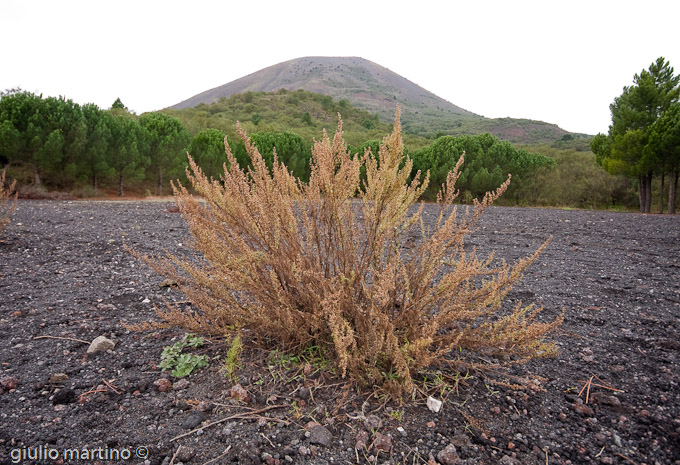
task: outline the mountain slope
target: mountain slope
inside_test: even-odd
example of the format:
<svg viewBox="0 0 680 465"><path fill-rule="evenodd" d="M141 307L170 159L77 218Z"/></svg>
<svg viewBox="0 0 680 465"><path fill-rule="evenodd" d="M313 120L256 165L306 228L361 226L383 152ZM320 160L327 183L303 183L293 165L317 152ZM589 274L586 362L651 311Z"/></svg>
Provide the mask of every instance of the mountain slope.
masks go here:
<svg viewBox="0 0 680 465"><path fill-rule="evenodd" d="M461 108L441 98L386 68L360 57L305 57L284 62L261 70L226 84L200 93L169 108L176 109L190 108L202 103L209 104L232 95L247 92L271 92L283 88L290 90L301 89L330 96L337 100L345 99L358 108L377 114L382 121L392 122L397 104L401 107L403 128L407 132L427 136L432 136L439 133L456 135L490 132L500 138L514 142L529 143L553 142L568 133L555 125L542 122L507 118L497 119L488 119Z"/></svg>

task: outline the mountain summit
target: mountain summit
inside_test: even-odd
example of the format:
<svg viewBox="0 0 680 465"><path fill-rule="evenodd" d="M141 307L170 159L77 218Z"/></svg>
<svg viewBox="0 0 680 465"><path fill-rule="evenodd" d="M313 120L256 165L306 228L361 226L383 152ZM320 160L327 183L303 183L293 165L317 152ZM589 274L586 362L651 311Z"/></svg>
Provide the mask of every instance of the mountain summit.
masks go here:
<svg viewBox="0 0 680 465"><path fill-rule="evenodd" d="M398 102L404 114L438 106L450 113L469 116L475 115L441 98L390 70L368 60L358 57L305 57L276 64L226 84L201 93L171 107L177 109L193 107L201 103L213 103L221 98L248 91L259 92L269 92L284 88L288 90L304 89L308 91L332 96L337 99L346 99L357 107L392 119Z"/></svg>
<svg viewBox="0 0 680 465"><path fill-rule="evenodd" d="M536 121L506 118L498 119L488 119L461 108L443 99L388 69L368 60L358 57L304 57L276 64L223 85L203 92L170 107L174 109L182 109L215 102L225 97L246 92L271 92L284 88L292 91L299 89L331 96L336 100L345 99L354 106L378 115L383 121L392 122L398 104L401 109L401 120L405 131L425 135L438 133L455 134L470 134L489 132L503 139L515 142L525 142L530 141L551 142L568 133L555 125Z"/></svg>

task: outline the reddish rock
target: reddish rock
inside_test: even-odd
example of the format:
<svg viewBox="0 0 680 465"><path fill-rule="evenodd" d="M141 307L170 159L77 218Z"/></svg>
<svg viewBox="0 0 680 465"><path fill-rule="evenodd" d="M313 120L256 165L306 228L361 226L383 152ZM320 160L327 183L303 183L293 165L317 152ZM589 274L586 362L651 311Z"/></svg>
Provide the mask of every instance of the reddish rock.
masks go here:
<svg viewBox="0 0 680 465"><path fill-rule="evenodd" d="M369 442L370 437L368 432L364 430L359 430L359 431L356 436L356 440L355 447L357 450L361 450L366 449Z"/></svg>
<svg viewBox="0 0 680 465"><path fill-rule="evenodd" d="M165 378L160 378L154 382L154 386L156 386L159 392L167 392L171 390L173 386L171 381L169 379Z"/></svg>
<svg viewBox="0 0 680 465"><path fill-rule="evenodd" d="M0 381L0 385L3 389L8 390L16 389L17 386L19 382L18 378L14 377L6 377L1 380Z"/></svg>
<svg viewBox="0 0 680 465"><path fill-rule="evenodd" d="M374 443L373 444L376 450L378 450L386 452L390 452L392 445L392 438L388 435L384 435L378 432L375 435Z"/></svg>
<svg viewBox="0 0 680 465"><path fill-rule="evenodd" d="M454 445L453 444L449 444L442 450L437 454L437 458L439 462L443 465L457 465L463 462L462 461L459 456Z"/></svg>
<svg viewBox="0 0 680 465"><path fill-rule="evenodd" d="M244 389L240 384L236 384L231 388L230 395L233 398L239 401L247 403L250 402L251 398L247 390Z"/></svg>

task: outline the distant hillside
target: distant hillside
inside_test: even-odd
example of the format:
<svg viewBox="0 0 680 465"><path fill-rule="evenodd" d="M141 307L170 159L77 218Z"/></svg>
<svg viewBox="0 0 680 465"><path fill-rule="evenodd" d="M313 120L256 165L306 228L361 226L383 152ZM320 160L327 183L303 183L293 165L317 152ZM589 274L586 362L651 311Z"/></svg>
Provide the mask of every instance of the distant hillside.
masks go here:
<svg viewBox="0 0 680 465"><path fill-rule="evenodd" d="M377 64L359 57L305 57L281 63L261 70L221 86L208 90L175 105L170 109L181 109L194 107L201 103L208 104L218 101L222 98L246 92L272 92L282 88L290 90L301 89L330 96L337 100L346 100L356 107L377 115L384 122L392 122L397 104L401 107L403 128L407 132L429 137L439 134L476 134L488 131L502 139L517 143L551 143L568 133L555 125L537 121L510 118L488 119L461 108L441 98L399 75Z"/></svg>
<svg viewBox="0 0 680 465"><path fill-rule="evenodd" d="M190 133L195 134L208 127L222 130L232 137L236 137L235 128L237 120L248 133L289 131L299 135L308 143L321 138L324 128L332 135L337 127L337 114L342 114L344 138L355 150L363 143L370 140L380 140L389 133L392 127L394 115L390 124L380 121L376 115L352 106L346 99L338 101L329 96L302 90L290 91L281 89L275 92L247 92L220 99L216 102L209 104L199 104L193 108L175 109L166 109L165 112L179 118ZM417 149L430 143L431 140L411 134L404 134L405 143L411 149Z"/></svg>
<svg viewBox="0 0 680 465"><path fill-rule="evenodd" d="M247 91L260 92L269 92L284 88L290 90L303 89L312 92L331 96L337 99L346 99L355 106L388 119L393 118L397 102L402 107L403 113L409 112L430 111L439 107L446 112L459 115L474 116L474 114L448 102L384 67L359 57L307 57L284 62L261 70L221 86L201 93L172 107L180 109L195 106L200 103L210 103L229 96Z"/></svg>

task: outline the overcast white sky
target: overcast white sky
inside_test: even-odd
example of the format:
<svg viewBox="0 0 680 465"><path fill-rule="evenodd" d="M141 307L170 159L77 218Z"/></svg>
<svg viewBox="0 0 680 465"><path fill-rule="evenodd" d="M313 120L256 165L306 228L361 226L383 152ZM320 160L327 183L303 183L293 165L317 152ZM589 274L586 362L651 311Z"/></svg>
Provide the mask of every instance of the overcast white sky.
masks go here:
<svg viewBox="0 0 680 465"><path fill-rule="evenodd" d="M454 104L487 117L529 118L557 124L568 131L593 134L607 131L610 120L609 105L635 75L662 55L680 72L680 38L678 34L680 4L677 0L659 1L523 1L519 0L479 1L373 1L369 0L309 1L182 1L118 0L114 2L54 0L4 0L0 6L0 89L16 87L46 95L63 95L79 103L93 102L107 109L117 97L136 113L157 110L276 63L305 56L360 56L392 70Z"/></svg>

